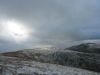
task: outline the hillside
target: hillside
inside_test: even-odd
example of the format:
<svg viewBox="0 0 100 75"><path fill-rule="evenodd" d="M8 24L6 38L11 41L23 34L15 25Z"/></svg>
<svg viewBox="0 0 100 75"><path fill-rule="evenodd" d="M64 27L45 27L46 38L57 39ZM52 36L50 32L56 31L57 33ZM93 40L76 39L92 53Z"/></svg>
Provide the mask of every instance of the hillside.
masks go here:
<svg viewBox="0 0 100 75"><path fill-rule="evenodd" d="M0 53L0 65L1 69L0 70L3 75L7 75L2 73L4 71L5 73L6 69L7 69L7 73L9 68L10 69L17 72L18 69L18 73L19 73L19 68L21 67L20 71L21 70L26 70L21 72L25 73L24 72L26 73L24 74L19 74L17 75L99 75L99 73L94 73L97 72L100 72L100 57L99 53L95 53L98 51L94 50L90 50L90 48L93 49L91 48L95 49L94 48L99 48L99 46L97 47L97 45L93 44L91 45L90 43L86 44L88 43L84 44L83 44L76 46L72 46L74 47L67 48L63 50L51 49L52 50L45 48L47 49L38 49L40 48L34 49L30 49L20 50L12 52L10 52ZM40 72L40 68L42 70L44 70L45 67L45 72L42 72L43 74L39 74L38 73ZM52 71L48 69L50 68L46 66L49 66L54 70ZM37 73L37 74L36 74L32 74L35 69ZM49 71L51 73L49 74L45 74L43 73L47 73ZM30 71L27 73L32 73L30 74L26 74L27 71ZM36 67L32 67L33 65L37 65ZM52 73L55 72L58 74L51 74ZM39 67L43 64L42 68ZM72 67L76 67L77 68L72 68ZM82 70L82 69L86 69L86 70ZM14 69L14 70L12 69L13 67ZM26 68L28 69L24 69L24 68ZM92 71L89 71L90 69ZM29 66L24 66L27 65ZM95 72L91 72L94 71L95 71ZM6 66L7 68L5 68ZM63 68L64 66L64 70ZM57 68L57 72L56 70ZM86 71L87 69L88 71ZM12 75L11 73L10 75ZM48 62L48 65L47 64ZM81 69L78 69L79 68ZM85 74L84 73L85 71Z"/></svg>
<svg viewBox="0 0 100 75"><path fill-rule="evenodd" d="M82 69L75 68L71 67L64 66L55 64L44 63L33 61L23 61L19 59L12 57L3 56L1 57L0 58L1 59L5 59L1 61L0 59L0 74L1 75L100 75L100 73L96 73L96 72L89 71Z"/></svg>

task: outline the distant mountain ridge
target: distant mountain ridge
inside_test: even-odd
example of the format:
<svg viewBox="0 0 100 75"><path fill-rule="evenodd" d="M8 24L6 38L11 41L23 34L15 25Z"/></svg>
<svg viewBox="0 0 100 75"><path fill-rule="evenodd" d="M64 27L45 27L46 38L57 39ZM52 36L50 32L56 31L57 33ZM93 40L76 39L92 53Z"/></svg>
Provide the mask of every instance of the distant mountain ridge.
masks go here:
<svg viewBox="0 0 100 75"><path fill-rule="evenodd" d="M66 50L70 50L82 52L91 53L100 53L100 44L96 43L83 43L81 44L67 48L64 49Z"/></svg>

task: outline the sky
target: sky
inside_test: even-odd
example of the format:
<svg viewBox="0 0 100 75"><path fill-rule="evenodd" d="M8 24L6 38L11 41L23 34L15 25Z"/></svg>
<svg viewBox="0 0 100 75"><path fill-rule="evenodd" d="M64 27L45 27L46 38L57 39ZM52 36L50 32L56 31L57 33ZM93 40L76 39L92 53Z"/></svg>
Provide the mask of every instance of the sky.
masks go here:
<svg viewBox="0 0 100 75"><path fill-rule="evenodd" d="M94 40L100 39L100 0L0 0L0 51L14 50L21 49L39 47L54 47L65 48L69 45L73 44L75 41Z"/></svg>

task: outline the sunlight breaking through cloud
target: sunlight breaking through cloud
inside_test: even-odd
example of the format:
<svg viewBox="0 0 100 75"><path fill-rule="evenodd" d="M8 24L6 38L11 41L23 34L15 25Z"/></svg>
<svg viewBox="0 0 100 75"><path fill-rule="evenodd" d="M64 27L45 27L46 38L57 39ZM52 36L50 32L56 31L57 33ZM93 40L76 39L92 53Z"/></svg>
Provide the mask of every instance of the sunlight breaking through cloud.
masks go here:
<svg viewBox="0 0 100 75"><path fill-rule="evenodd" d="M0 27L2 28L0 33L1 37L7 38L9 41L9 39L18 43L26 40L29 38L29 30L22 24L16 21L10 20L5 21L7 20L3 21L2 21L0 25L2 25ZM2 34L2 35L1 36L1 34Z"/></svg>

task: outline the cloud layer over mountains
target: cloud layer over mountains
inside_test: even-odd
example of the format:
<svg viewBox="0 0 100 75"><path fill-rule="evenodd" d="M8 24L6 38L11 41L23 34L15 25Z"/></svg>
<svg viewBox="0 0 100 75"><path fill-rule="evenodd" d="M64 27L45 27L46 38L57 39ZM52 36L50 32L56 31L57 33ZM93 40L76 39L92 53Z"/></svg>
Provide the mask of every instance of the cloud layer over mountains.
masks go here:
<svg viewBox="0 0 100 75"><path fill-rule="evenodd" d="M12 0L6 1L8 0L3 0L1 1L0 2L0 50L14 49L18 49L31 47L39 45L45 45L52 46L63 47L67 45L68 43L71 44L71 42L78 41L96 39L100 39L100 1L98 0L19 0ZM5 30L2 28L1 27L1 21L12 20L12 19L15 20L19 21L23 23L23 26L27 27L29 31L29 37L25 42L17 43L12 40L13 41L9 41L9 38L5 38L5 37L1 35L1 32ZM8 33L4 34L7 35L7 34Z"/></svg>

